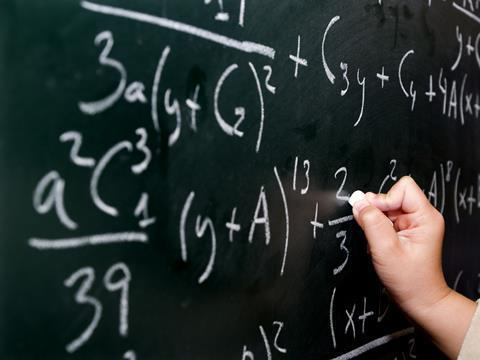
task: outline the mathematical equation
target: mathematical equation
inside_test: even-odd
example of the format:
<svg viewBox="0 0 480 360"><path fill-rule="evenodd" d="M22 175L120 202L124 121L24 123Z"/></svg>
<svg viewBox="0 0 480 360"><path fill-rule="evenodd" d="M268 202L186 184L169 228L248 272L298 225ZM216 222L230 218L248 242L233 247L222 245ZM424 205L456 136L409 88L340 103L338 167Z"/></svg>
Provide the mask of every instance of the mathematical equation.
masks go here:
<svg viewBox="0 0 480 360"><path fill-rule="evenodd" d="M116 108L139 106L148 123L106 147L100 157L92 151L94 141L78 130L69 128L59 131L58 139L70 164L87 176L89 200L98 213L114 219L126 213L136 221L135 228L119 232L83 234L84 224L74 217L69 209L71 202L65 191L76 180L54 165L45 171L32 192L32 206L39 216L54 213L62 229L75 235L70 237L50 238L37 234L28 239L28 245L36 251L53 251L128 243L146 246L150 243L149 230L157 225L157 217L150 208L151 194L143 191L135 195L136 205L128 208L107 200L102 194L110 185L102 180L112 168L122 167L126 175L142 182L161 148L155 140L162 134L168 148L187 146L181 139L216 129L223 136L241 141L253 138L252 157L261 154L264 135L274 124L268 104L273 103L281 90L289 85L277 81L278 52L267 45L233 38L168 18L88 1L80 1L79 5L87 13L134 21L173 31L222 46L226 49L250 54L253 58L246 62L234 62L219 70L211 88L199 81L191 86L188 79L179 79L182 88L176 90L163 81L166 73L177 68L175 46L162 44L156 67L148 70L149 82L133 78L125 60L116 51L117 38L113 31L104 29L96 34L92 43L99 55L89 71L99 69L112 71L116 80L106 96L94 99L77 99L77 110L89 120ZM312 242L328 241L336 243L335 252L326 254L337 262L328 271L333 278L339 278L351 265L353 253L350 243L353 235L353 217L347 203L351 192L363 184L355 182L357 175L341 163L334 168L321 168L312 157L297 154L291 167L271 164L268 178L255 190L255 204L245 204L240 198L225 205L231 209L228 221L222 223L216 209L204 210L198 204L204 202L206 196L193 178L182 199L175 199L173 219L178 230L179 260L188 265L192 240L201 240L209 254L194 281L199 286L207 285L213 274L222 275L218 265L219 249L240 242L248 252L250 244L260 242L267 248L276 243L281 244L282 256L277 265L280 279L289 271L290 247L297 240L292 223L309 226ZM324 25L320 38L322 74L342 99L360 92L358 111L351 121L352 128L358 128L368 121L369 102L368 89L386 89L395 81L400 95L404 98L410 111L414 112L422 97L446 118L459 121L460 126L471 124L480 117L480 94L469 74L460 70L462 62L474 60L480 70L480 34L467 33L458 25L452 35L458 47L455 58L449 66L433 70L420 86L414 71L416 49L408 49L393 67L388 63L371 75L358 66L342 61L334 65L329 60L334 49L328 41L343 20L339 14ZM129 319L135 311L130 308L130 286L134 278L128 264L120 261L110 265L105 273L87 265L65 276L62 291L71 291L76 304L90 307L93 313L89 324L64 346L68 354L78 353L95 334L95 330L103 318L104 305L92 290L100 277L105 291L118 294L118 335L125 339L129 334ZM383 323L391 311L391 305L383 288L376 297L364 295L352 299L340 283L331 288L328 312L331 353L342 350L339 345L361 339ZM452 208L457 224L476 215L480 207L480 173L473 177L463 175L462 166L447 158L436 165L424 191L430 202L443 214ZM383 336L331 359L351 359L398 338L407 338L407 348L394 359L416 359L414 328L408 327ZM264 346L266 360L286 355L288 350L281 339L289 324L277 319L270 324L258 324L258 336ZM235 26L246 27L246 0L240 0L234 6L221 1L203 0L204 9L214 10L213 20ZM314 192L321 180L313 174L326 174L337 185L332 194L340 217L326 217L319 212L324 200ZM307 58L302 52L302 41L307 35L297 34L296 50L281 61L293 61L292 78L296 82L318 59ZM402 176L415 174L399 172L400 159L391 159L386 166L387 170L378 183L370 184L372 191L384 192ZM462 5L453 1L452 9L480 23L478 4L465 0ZM226 91L241 83L250 90L234 99L235 105L227 111L222 106ZM245 344L238 352L241 360L252 360L263 357ZM308 218L291 210L290 201L308 210ZM122 355L125 360L137 360L137 352L131 348ZM272 216L273 202L282 204L282 216ZM272 225L282 225L282 238L273 236ZM213 109L212 121L200 125L200 120L211 114L206 109ZM455 288L463 275L462 271L455 280ZM252 93L256 101L247 101ZM430 0L425 6L433 6Z"/></svg>

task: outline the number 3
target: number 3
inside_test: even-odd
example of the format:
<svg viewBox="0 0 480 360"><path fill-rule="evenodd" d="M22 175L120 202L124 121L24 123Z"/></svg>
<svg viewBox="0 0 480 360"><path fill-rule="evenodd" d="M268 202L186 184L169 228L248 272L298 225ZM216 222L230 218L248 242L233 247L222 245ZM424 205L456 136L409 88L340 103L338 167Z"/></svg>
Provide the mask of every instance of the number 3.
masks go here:
<svg viewBox="0 0 480 360"><path fill-rule="evenodd" d="M102 65L117 70L120 75L120 81L115 91L108 96L100 100L91 102L78 102L79 109L84 113L88 115L95 115L106 110L115 104L121 97L125 89L127 82L127 73L123 65L118 61L109 57L109 56L114 44L113 34L109 31L103 31L96 36L95 41L95 45L98 46L103 42L105 42L105 46L100 54L98 61Z"/></svg>
<svg viewBox="0 0 480 360"><path fill-rule="evenodd" d="M133 173L139 174L146 170L151 160L152 155L150 150L147 146L147 139L148 137L145 128L138 128L135 132L140 138L136 144L136 149L144 153L144 160L140 163L132 166L131 168Z"/></svg>
<svg viewBox="0 0 480 360"><path fill-rule="evenodd" d="M80 304L86 304L91 305L94 309L94 315L91 322L80 336L68 344L66 347L67 352L72 353L79 349L91 336L97 326L102 314L102 304L96 299L87 295L95 279L94 270L90 267L85 267L72 274L69 278L65 280L64 285L69 288L74 286L77 281L83 277L85 278L82 283L75 296L75 301Z"/></svg>

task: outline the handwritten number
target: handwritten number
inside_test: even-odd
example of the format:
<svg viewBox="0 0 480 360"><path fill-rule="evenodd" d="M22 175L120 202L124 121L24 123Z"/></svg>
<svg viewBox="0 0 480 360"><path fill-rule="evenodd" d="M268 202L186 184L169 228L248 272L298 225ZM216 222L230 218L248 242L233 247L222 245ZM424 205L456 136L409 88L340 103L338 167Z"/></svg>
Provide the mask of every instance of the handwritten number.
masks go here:
<svg viewBox="0 0 480 360"><path fill-rule="evenodd" d="M95 167L95 159L91 158L81 157L79 153L82 143L82 134L76 131L70 131L62 134L59 139L63 143L71 141L73 143L70 152L70 158L73 163L78 166L83 167Z"/></svg>
<svg viewBox="0 0 480 360"><path fill-rule="evenodd" d="M145 171L150 163L152 156L150 149L147 146L147 141L148 137L147 132L144 128L138 128L135 132L140 138L136 145L136 149L140 151L144 154L144 160L140 163L132 166L131 168L133 173L140 174Z"/></svg>
<svg viewBox="0 0 480 360"><path fill-rule="evenodd" d="M337 199L343 201L348 201L349 197L348 195L342 195L342 194L344 191L344 187L346 182L347 174L347 169L344 167L340 167L336 172L334 176L336 180L341 173L345 173L344 174L341 185L338 189L336 196Z"/></svg>
<svg viewBox="0 0 480 360"><path fill-rule="evenodd" d="M80 336L68 344L66 347L67 352L72 353L78 350L83 344L89 340L98 324L102 314L102 305L98 300L88 295L88 293L91 288L95 278L94 271L91 267L85 267L72 274L69 278L65 280L64 285L69 288L74 286L79 279L84 278L84 279L75 296L75 301L79 304L92 306L94 310L94 314L90 323Z"/></svg>
<svg viewBox="0 0 480 360"><path fill-rule="evenodd" d="M274 86L270 83L273 71L271 66L267 65L263 67L263 70L267 72L266 76L265 77L265 86L267 90L273 94L277 93L276 92L276 87Z"/></svg>
<svg viewBox="0 0 480 360"><path fill-rule="evenodd" d="M128 335L128 305L129 283L131 279L131 275L129 270L127 266L123 263L117 263L110 268L105 275L104 280L104 284L106 289L112 292L120 291L120 296L119 317L120 321L119 328L119 334L124 337ZM113 280L117 273L121 273L121 277L118 280L114 281Z"/></svg>
<svg viewBox="0 0 480 360"><path fill-rule="evenodd" d="M343 270L346 265L348 261L349 255L349 251L345 244L347 236L347 235L346 231L339 231L336 235L337 240L338 239L342 239L340 246L340 249L346 254L343 263L333 270L333 275L337 275Z"/></svg>
<svg viewBox="0 0 480 360"><path fill-rule="evenodd" d="M77 303L83 305L90 305L94 310L94 314L90 323L81 335L66 345L66 351L70 353L74 353L88 341L97 327L102 315L103 308L101 302L88 294L95 280L95 272L93 268L89 267L84 267L74 273L64 281L64 285L69 288L73 287L80 279L84 278L74 298ZM123 263L117 263L110 267L107 271L104 277L104 285L107 290L111 292L120 291L119 322L119 334L124 337L128 335L128 307L129 285L131 278L131 273L127 266ZM121 274L117 280L113 280L118 274ZM128 351L123 358L127 358Z"/></svg>
<svg viewBox="0 0 480 360"><path fill-rule="evenodd" d="M118 61L109 57L114 44L113 34L109 31L103 31L97 35L94 42L96 46L98 46L105 42L105 46L101 52L98 60L101 65L115 69L120 74L120 81L115 91L108 96L100 100L91 102L80 102L78 104L80 111L88 115L95 115L106 110L115 104L121 97L125 89L127 81L127 74L123 65Z"/></svg>
<svg viewBox="0 0 480 360"><path fill-rule="evenodd" d="M273 325L279 326L278 327L274 340L274 345L275 349L281 353L287 353L287 350L279 345L278 344L278 339L282 330L284 326L284 323L279 321L275 321L274 320Z"/></svg>

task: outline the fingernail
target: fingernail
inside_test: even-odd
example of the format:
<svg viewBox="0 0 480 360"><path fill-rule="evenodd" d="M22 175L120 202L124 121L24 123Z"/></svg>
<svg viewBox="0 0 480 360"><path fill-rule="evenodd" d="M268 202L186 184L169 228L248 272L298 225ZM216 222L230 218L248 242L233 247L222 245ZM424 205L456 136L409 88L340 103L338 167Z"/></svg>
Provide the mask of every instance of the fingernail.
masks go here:
<svg viewBox="0 0 480 360"><path fill-rule="evenodd" d="M358 212L359 212L363 209L370 205L370 204L366 199L362 199L362 200L357 201L353 204L353 208Z"/></svg>
<svg viewBox="0 0 480 360"><path fill-rule="evenodd" d="M351 206L354 207L355 203L365 199L366 197L365 193L359 190L357 190L351 195L348 201Z"/></svg>

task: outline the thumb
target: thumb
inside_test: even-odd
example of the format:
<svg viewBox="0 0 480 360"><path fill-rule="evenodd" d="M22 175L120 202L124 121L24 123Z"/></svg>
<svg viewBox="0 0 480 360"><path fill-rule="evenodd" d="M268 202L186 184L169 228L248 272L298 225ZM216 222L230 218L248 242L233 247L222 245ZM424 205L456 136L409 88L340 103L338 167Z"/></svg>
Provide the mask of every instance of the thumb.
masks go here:
<svg viewBox="0 0 480 360"><path fill-rule="evenodd" d="M365 233L367 239L371 249L373 251L379 250L380 251L392 249L398 245L398 236L389 218L384 213L370 203L365 199L353 203L353 213L355 219Z"/></svg>

